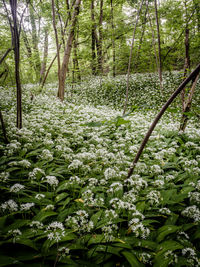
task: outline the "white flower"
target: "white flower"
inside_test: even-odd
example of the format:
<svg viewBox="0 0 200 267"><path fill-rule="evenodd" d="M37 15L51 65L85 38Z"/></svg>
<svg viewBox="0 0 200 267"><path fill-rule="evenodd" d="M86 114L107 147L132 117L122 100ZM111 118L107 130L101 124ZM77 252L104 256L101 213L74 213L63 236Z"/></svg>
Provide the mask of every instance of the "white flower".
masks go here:
<svg viewBox="0 0 200 267"><path fill-rule="evenodd" d="M23 234L22 233L19 229L13 229L15 230L10 230L8 231L8 235L12 235L13 239L13 243L15 243L18 239L19 241L19 237Z"/></svg>
<svg viewBox="0 0 200 267"><path fill-rule="evenodd" d="M105 179L108 180L117 176L117 174L115 170L111 168L107 168L104 172Z"/></svg>
<svg viewBox="0 0 200 267"><path fill-rule="evenodd" d="M12 212L13 211L17 211L18 209L18 204L13 200L11 199L1 204L1 206L0 206L3 211L5 211L7 209Z"/></svg>
<svg viewBox="0 0 200 267"><path fill-rule="evenodd" d="M31 209L31 208L35 206L35 204L33 203L24 203L26 204L21 204L20 206L20 210L23 211L27 211Z"/></svg>
<svg viewBox="0 0 200 267"><path fill-rule="evenodd" d="M38 221L32 221L30 225L30 227L35 227L37 229L42 229L44 225L42 225L44 224Z"/></svg>
<svg viewBox="0 0 200 267"><path fill-rule="evenodd" d="M198 205L200 202L200 192L189 192L188 195L190 199L190 201L196 202Z"/></svg>
<svg viewBox="0 0 200 267"><path fill-rule="evenodd" d="M36 194L35 198L39 200L42 200L40 199L45 198L45 195L43 194Z"/></svg>
<svg viewBox="0 0 200 267"><path fill-rule="evenodd" d="M160 192L158 191L152 190L154 191L152 191L148 194L147 194L146 198L148 199L150 204L153 205L158 205L161 197Z"/></svg>
<svg viewBox="0 0 200 267"><path fill-rule="evenodd" d="M54 210L54 205L50 204L46 206L45 209L46 210Z"/></svg>
<svg viewBox="0 0 200 267"><path fill-rule="evenodd" d="M159 212L163 214L170 215L171 213L171 211L167 208L162 208L158 210L160 211Z"/></svg>
<svg viewBox="0 0 200 267"><path fill-rule="evenodd" d="M54 176L46 176L46 182L55 188L58 184L59 183L58 179Z"/></svg>
<svg viewBox="0 0 200 267"><path fill-rule="evenodd" d="M0 175L0 180L3 182L7 181L10 174L8 173L10 172L1 172Z"/></svg>
<svg viewBox="0 0 200 267"><path fill-rule="evenodd" d="M24 189L25 187L26 186L17 183L15 184L14 185L10 187L10 192L12 192L16 193Z"/></svg>
<svg viewBox="0 0 200 267"><path fill-rule="evenodd" d="M37 176L41 175L45 175L45 173L42 169L35 167L37 168L34 168L32 172L29 173L29 177L34 180L35 178L36 180Z"/></svg>
<svg viewBox="0 0 200 267"><path fill-rule="evenodd" d="M78 168L83 166L83 162L79 160L76 159L72 161L72 163L67 167L70 169L78 169Z"/></svg>
<svg viewBox="0 0 200 267"><path fill-rule="evenodd" d="M200 220L200 211L197 207L196 205L192 205L194 206L190 206L186 208L182 211L182 215L189 218L194 219L195 222L199 222Z"/></svg>
<svg viewBox="0 0 200 267"><path fill-rule="evenodd" d="M31 163L27 160L22 160L18 162L19 165L25 168L30 168L31 167Z"/></svg>

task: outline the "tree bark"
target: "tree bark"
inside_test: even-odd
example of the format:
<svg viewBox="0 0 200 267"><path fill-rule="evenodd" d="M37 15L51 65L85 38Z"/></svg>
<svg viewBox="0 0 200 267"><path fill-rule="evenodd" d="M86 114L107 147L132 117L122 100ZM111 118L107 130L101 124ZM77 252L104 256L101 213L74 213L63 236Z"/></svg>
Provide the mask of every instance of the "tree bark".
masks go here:
<svg viewBox="0 0 200 267"><path fill-rule="evenodd" d="M185 87L192 79L194 81L199 74L200 72L200 62L197 67L195 69L188 77L188 78L183 81L178 88L171 96L168 100L163 106L160 111L157 115L150 127L145 137L142 142L140 147L133 161L132 165L129 170L128 174L128 178L131 176L136 165L148 141L150 136L157 124L160 119L169 106L173 101Z"/></svg>
<svg viewBox="0 0 200 267"><path fill-rule="evenodd" d="M144 20L142 22L142 33L140 38L139 45L136 57L135 64L135 70L137 71L138 66L139 62L140 52L142 45L144 35L146 28L147 17L148 7L149 2L147 0L146 4L146 8L144 16Z"/></svg>
<svg viewBox="0 0 200 267"><path fill-rule="evenodd" d="M186 102L184 102L183 111L181 120L180 129L178 130L182 131L185 131L189 118L187 113L190 112L192 103L192 97L193 97L196 85L199 78L199 76L198 74L196 78L193 82L189 93L188 98Z"/></svg>
<svg viewBox="0 0 200 267"><path fill-rule="evenodd" d="M56 24L55 6L55 4L54 0L52 0L52 11L53 25L56 41L57 56L58 72L58 76L59 86L61 82L61 70L60 55L59 50L60 52L60 47L59 42L57 29ZM58 89L58 95L56 96L60 97L60 92Z"/></svg>
<svg viewBox="0 0 200 267"><path fill-rule="evenodd" d="M36 72L36 78L38 82L40 78L41 63L40 60L40 56L38 46L39 41L38 40L36 25L35 20L33 9L31 5L29 5L30 17L32 31L32 35L33 51L33 55L34 61Z"/></svg>
<svg viewBox="0 0 200 267"><path fill-rule="evenodd" d="M110 0L111 8L111 19L112 35L112 48L113 52L112 50L113 54L112 52L113 62L113 69L112 67L113 73L113 77L117 76L116 75L116 57L115 42L115 33L114 18L113 2L113 0Z"/></svg>
<svg viewBox="0 0 200 267"><path fill-rule="evenodd" d="M130 75L131 65L132 57L133 53L133 49L135 40L135 35L138 22L140 13L143 5L144 0L142 0L139 8L138 8L136 20L135 25L133 32L133 35L132 40L130 53L128 67L127 79L126 92L126 97L124 105L123 115L124 117L127 108L128 100L129 84Z"/></svg>
<svg viewBox="0 0 200 267"><path fill-rule="evenodd" d="M17 1L15 0L10 0L10 4L13 22L13 35L14 41L13 39L14 46L15 64L15 77L17 89L17 128L21 129L22 127L22 93L21 86L19 69L20 57L20 44L18 27L17 20Z"/></svg>
<svg viewBox="0 0 200 267"><path fill-rule="evenodd" d="M103 65L102 50L103 37L102 32L103 15L103 0L100 0L100 10L99 25L99 42L97 44L99 49L98 50L98 69L99 73L103 73Z"/></svg>
<svg viewBox="0 0 200 267"><path fill-rule="evenodd" d="M1 64L8 55L13 49L14 48L11 48L7 49L7 50L4 54L0 60L0 66Z"/></svg>
<svg viewBox="0 0 200 267"><path fill-rule="evenodd" d="M159 66L157 54L156 49L155 34L153 28L153 26L151 22L151 18L148 10L147 14L148 13L149 22L152 33L152 41L154 49L154 53L155 57L157 70L159 70Z"/></svg>
<svg viewBox="0 0 200 267"><path fill-rule="evenodd" d="M44 79L44 75L46 70L47 59L48 55L48 33L49 35L48 30L48 28L45 28L45 34L44 45L44 49L43 60L40 73L40 85L43 79Z"/></svg>
<svg viewBox="0 0 200 267"><path fill-rule="evenodd" d="M95 43L95 24L94 9L94 0L91 0L91 24L92 22L91 36L92 40L91 41L92 59L91 68L92 66L92 74L95 75L96 75L96 58Z"/></svg>
<svg viewBox="0 0 200 267"><path fill-rule="evenodd" d="M9 142L7 137L6 130L4 123L3 116L1 110L0 111L0 119L3 133L5 145L6 144L10 143Z"/></svg>
<svg viewBox="0 0 200 267"><path fill-rule="evenodd" d="M71 27L69 31L69 34L67 42L65 49L64 54L62 65L60 72L59 83L58 96L62 102L64 100L64 96L65 84L66 74L68 70L69 59L70 57L72 46L73 41L74 37L75 28L77 20L77 17L79 13L79 9L81 1L82 0L76 0L72 17L71 23Z"/></svg>
<svg viewBox="0 0 200 267"><path fill-rule="evenodd" d="M157 4L157 0L154 0L155 10L156 22L157 30L158 46L158 53L159 69L158 69L160 84L160 89L163 90L162 72L162 65L161 52L161 48L160 33L160 25L158 15Z"/></svg>

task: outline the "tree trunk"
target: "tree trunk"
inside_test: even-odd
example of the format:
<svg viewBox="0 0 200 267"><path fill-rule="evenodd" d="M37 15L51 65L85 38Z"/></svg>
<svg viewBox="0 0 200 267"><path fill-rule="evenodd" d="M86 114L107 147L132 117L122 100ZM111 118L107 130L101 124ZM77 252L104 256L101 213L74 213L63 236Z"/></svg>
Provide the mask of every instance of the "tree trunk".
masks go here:
<svg viewBox="0 0 200 267"><path fill-rule="evenodd" d="M14 48L11 48L7 49L7 50L4 54L0 60L0 66L1 64L8 55L13 49Z"/></svg>
<svg viewBox="0 0 200 267"><path fill-rule="evenodd" d="M79 9L81 1L82 0L76 0L72 17L71 23L71 27L69 31L69 34L67 42L65 49L64 54L62 65L60 72L59 83L58 96L61 100L62 101L64 100L64 96L65 84L66 74L68 70L69 59L70 57L72 46L73 41L74 37L75 28L78 14L79 14Z"/></svg>
<svg viewBox="0 0 200 267"><path fill-rule="evenodd" d="M92 42L91 42L92 58L92 65L91 63L92 70L92 74L95 75L96 75L96 59L95 44L95 24L94 9L94 0L91 0L91 21L92 25L91 34Z"/></svg>
<svg viewBox="0 0 200 267"><path fill-rule="evenodd" d="M124 105L123 115L124 117L127 108L128 100L129 85L130 73L132 57L134 44L135 39L135 35L138 22L140 13L143 5L144 0L142 0L139 8L138 8L136 20L134 29L133 34L132 40L130 53L128 67L127 79L126 92L126 97Z"/></svg>
<svg viewBox="0 0 200 267"><path fill-rule="evenodd" d="M38 46L39 41L38 40L36 25L35 20L33 9L29 4L30 18L32 31L32 35L33 51L33 55L34 61L36 72L36 78L38 82L40 78L41 63L40 60L40 56Z"/></svg>
<svg viewBox="0 0 200 267"><path fill-rule="evenodd" d="M140 38L139 45L136 57L135 64L135 68L136 72L139 64L140 51L142 46L142 44L144 35L146 27L147 18L148 6L149 2L147 0L146 7L146 8L144 16L144 20L142 22L143 26L142 29L142 33Z"/></svg>
<svg viewBox="0 0 200 267"><path fill-rule="evenodd" d="M44 49L43 60L40 73L40 85L43 79L44 79L44 75L46 70L47 59L48 55L48 33L49 35L48 30L48 28L45 28L45 34L44 45Z"/></svg>
<svg viewBox="0 0 200 267"><path fill-rule="evenodd" d="M116 75L116 57L115 42L115 31L114 20L114 16L113 12L114 14L113 10L114 12L113 7L113 0L110 0L111 8L111 18L112 34L112 48L113 52L112 50L113 54L112 53L113 61L113 77L117 76Z"/></svg>
<svg viewBox="0 0 200 267"><path fill-rule="evenodd" d="M58 36L56 24L55 8L55 4L54 0L52 0L52 11L53 25L56 41L57 56L58 72L58 76L59 86L61 82L60 78L61 80L61 70L60 55L59 50L60 52L60 48ZM57 95L60 99L60 92L58 89L58 95Z"/></svg>
<svg viewBox="0 0 200 267"><path fill-rule="evenodd" d="M10 4L13 22L13 35L14 41L13 39L14 47L15 65L15 75L17 91L17 128L21 129L22 127L22 105L21 94L22 94L19 70L20 56L20 44L18 27L17 22L17 1L15 0L10 0Z"/></svg>
<svg viewBox="0 0 200 267"><path fill-rule="evenodd" d="M78 59L77 46L77 41L78 40L74 39L73 46L73 53L74 51L73 60L74 70L78 80L81 81L81 77L80 72Z"/></svg>
<svg viewBox="0 0 200 267"><path fill-rule="evenodd" d="M193 82L189 93L188 98L186 102L184 102L183 111L181 120L180 129L178 130L183 131L185 131L187 125L188 119L189 121L188 114L186 113L190 112L192 103L192 97L193 97L196 85L199 78L199 76L198 74L196 78Z"/></svg>
<svg viewBox="0 0 200 267"><path fill-rule="evenodd" d="M190 63L189 46L189 30L188 25L186 25L185 34L185 55L184 72L184 76L183 80L184 79L187 77L187 73L190 68ZM184 109L185 111L185 89L184 89L181 94L182 106L182 111L185 112Z"/></svg>
<svg viewBox="0 0 200 267"><path fill-rule="evenodd" d="M98 50L98 69L99 73L103 73L103 65L102 50L103 37L102 32L103 15L103 0L100 0L100 10L99 25L99 42L97 44L99 49Z"/></svg>
<svg viewBox="0 0 200 267"><path fill-rule="evenodd" d="M9 142L7 137L6 130L4 123L3 116L1 110L0 111L0 119L3 133L5 145L6 144L10 143Z"/></svg>
<svg viewBox="0 0 200 267"><path fill-rule="evenodd" d="M162 67L161 52L161 48L160 33L160 25L158 15L157 4L157 0L154 0L155 10L156 21L157 31L158 47L158 54L159 66L158 70L160 83L160 89L163 90L162 74Z"/></svg>
<svg viewBox="0 0 200 267"><path fill-rule="evenodd" d="M154 48L154 52L156 63L157 70L159 70L159 66L157 54L156 49L155 35L152 23L151 22L151 18L148 10L147 14L148 13L149 22L152 33L152 43Z"/></svg>

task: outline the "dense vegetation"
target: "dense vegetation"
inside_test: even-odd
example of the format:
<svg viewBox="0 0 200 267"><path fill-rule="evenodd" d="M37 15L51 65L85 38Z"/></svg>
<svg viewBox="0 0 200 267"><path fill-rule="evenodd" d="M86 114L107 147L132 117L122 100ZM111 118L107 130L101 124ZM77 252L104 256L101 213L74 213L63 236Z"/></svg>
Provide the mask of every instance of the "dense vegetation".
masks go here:
<svg viewBox="0 0 200 267"><path fill-rule="evenodd" d="M45 0L1 0L0 6L0 187L0 266L40 267L57 266L141 267L146 266L163 267L172 266L179 267L200 266L200 96L199 92L200 86L200 4L199 0L53 0L49 1Z"/></svg>
<svg viewBox="0 0 200 267"><path fill-rule="evenodd" d="M159 105L154 76L133 75L131 79L132 87L138 80L137 87L130 92L135 96L132 112L122 118L121 110L112 108L120 104L120 100L115 96L124 91L125 77L119 77L115 80L107 79L93 79L72 89L69 85L68 92L74 102L66 101L61 102L55 98L57 85L48 85L42 93L37 86L28 85L23 88L24 127L22 131L15 127L15 88L9 88L9 94L5 94L6 89L2 89L1 100L4 104L6 127L10 143L5 145L2 140L0 149L2 154L0 165L2 190L0 207L2 216L0 220L1 240L0 266L135 266L200 266L200 233L199 229L200 215L200 176L200 128L195 116L192 117L185 133L178 132L180 117L175 105L166 114L153 134L132 176L127 180L127 173L139 145ZM172 84L177 74L165 76L166 95L174 90ZM102 94L107 105L102 106ZM199 98L195 97L195 104L199 104ZM31 99L31 91L35 97Z"/></svg>

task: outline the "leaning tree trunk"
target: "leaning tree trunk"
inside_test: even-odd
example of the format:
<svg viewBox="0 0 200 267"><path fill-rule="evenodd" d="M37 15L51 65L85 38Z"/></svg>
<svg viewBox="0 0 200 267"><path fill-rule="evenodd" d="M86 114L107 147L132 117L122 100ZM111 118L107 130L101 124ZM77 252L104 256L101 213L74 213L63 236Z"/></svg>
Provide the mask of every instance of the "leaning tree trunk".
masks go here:
<svg viewBox="0 0 200 267"><path fill-rule="evenodd" d="M12 16L13 24L13 32L12 36L14 40L13 39L14 47L15 66L15 76L17 91L17 128L21 129L22 127L22 102L21 97L22 99L22 93L21 86L19 69L20 57L20 46L19 33L17 21L17 0L10 0L10 4Z"/></svg>
<svg viewBox="0 0 200 267"><path fill-rule="evenodd" d="M66 73L67 75L69 61L72 48L72 45L74 37L75 28L77 20L77 17L79 13L79 9L81 1L82 0L76 0L72 17L71 24L71 29L70 27L67 43L65 48L64 55L62 65L60 72L59 87L58 91L58 95L61 101L65 100L64 99L65 82L66 78Z"/></svg>
<svg viewBox="0 0 200 267"><path fill-rule="evenodd" d="M193 72L189 75L187 79L184 80L178 88L171 96L168 100L163 106L160 111L157 115L150 127L140 146L140 147L130 168L128 174L128 179L133 173L133 171L148 141L150 136L157 124L160 119L169 106L173 101L185 87L190 81L194 81L198 79L199 78L197 78L200 72L200 62Z"/></svg>

